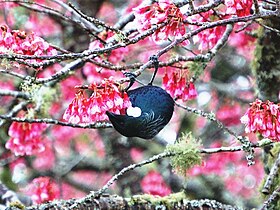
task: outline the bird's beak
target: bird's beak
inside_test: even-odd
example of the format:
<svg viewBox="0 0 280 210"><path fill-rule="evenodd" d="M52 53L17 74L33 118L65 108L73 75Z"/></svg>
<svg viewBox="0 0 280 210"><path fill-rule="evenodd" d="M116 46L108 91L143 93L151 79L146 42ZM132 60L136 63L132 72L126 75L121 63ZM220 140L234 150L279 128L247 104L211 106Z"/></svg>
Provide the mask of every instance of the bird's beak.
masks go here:
<svg viewBox="0 0 280 210"><path fill-rule="evenodd" d="M110 118L108 119L115 118L116 120L116 114L112 113L113 112L106 111L106 115Z"/></svg>

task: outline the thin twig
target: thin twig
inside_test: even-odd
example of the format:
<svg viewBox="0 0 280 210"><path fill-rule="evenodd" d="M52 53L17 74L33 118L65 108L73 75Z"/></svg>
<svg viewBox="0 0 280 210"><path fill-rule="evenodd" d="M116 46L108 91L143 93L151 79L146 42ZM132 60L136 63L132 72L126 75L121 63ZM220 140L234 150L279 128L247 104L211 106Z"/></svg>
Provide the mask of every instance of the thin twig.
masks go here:
<svg viewBox="0 0 280 210"><path fill-rule="evenodd" d="M183 105L178 103L179 102L175 102L176 105L181 108L189 112L196 114L196 115L204 117L209 120L216 123L218 126L219 127L224 130L228 133L236 138L238 138L238 135L233 131L223 125L223 123L216 119L214 113L208 113L198 109L186 106Z"/></svg>
<svg viewBox="0 0 280 210"><path fill-rule="evenodd" d="M27 80L31 77L29 76L23 75L12 71L6 70L4 70L0 69L0 73L6 74L19 78L23 80Z"/></svg>
<svg viewBox="0 0 280 210"><path fill-rule="evenodd" d="M22 98L28 100L30 99L30 95L27 93L19 91L16 91L3 89L1 90L0 88L0 96L11 96L17 98Z"/></svg>
<svg viewBox="0 0 280 210"><path fill-rule="evenodd" d="M280 187L278 187L269 197L263 204L263 206L259 209L262 210L266 210L271 209L268 207L270 207L272 203L277 201L278 199L279 201L280 193Z"/></svg>
<svg viewBox="0 0 280 210"><path fill-rule="evenodd" d="M81 11L77 8L71 3L69 2L68 4L77 14L81 16L81 18L82 18L92 23L93 23L98 26L101 26L107 29L115 32L121 34L123 34L123 32L118 29L108 25L104 22L96 18L88 16Z"/></svg>
<svg viewBox="0 0 280 210"><path fill-rule="evenodd" d="M5 113L5 117L10 118L14 116L23 109L31 102L27 101L24 101L22 102L21 102L13 107L6 115ZM0 122L0 127L4 124L6 120L5 119L1 119Z"/></svg>

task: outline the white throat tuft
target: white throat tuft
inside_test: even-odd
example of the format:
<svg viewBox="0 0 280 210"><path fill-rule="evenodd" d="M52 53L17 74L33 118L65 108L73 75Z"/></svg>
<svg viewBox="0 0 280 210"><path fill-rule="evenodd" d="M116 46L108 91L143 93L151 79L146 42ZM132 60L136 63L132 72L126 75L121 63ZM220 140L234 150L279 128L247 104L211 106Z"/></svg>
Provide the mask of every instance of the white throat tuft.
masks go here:
<svg viewBox="0 0 280 210"><path fill-rule="evenodd" d="M138 107L131 107L133 106L129 107L128 108L126 112L127 115L130 116L135 117L139 117L142 113L141 109Z"/></svg>

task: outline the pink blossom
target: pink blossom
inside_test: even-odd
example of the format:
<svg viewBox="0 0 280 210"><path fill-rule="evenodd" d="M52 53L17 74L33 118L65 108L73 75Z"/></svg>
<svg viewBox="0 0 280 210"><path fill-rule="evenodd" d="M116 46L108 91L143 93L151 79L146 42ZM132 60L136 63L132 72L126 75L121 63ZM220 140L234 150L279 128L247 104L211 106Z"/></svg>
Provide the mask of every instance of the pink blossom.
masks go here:
<svg viewBox="0 0 280 210"><path fill-rule="evenodd" d="M207 50L214 47L215 45L221 37L225 30L225 26L218 26L204 30L200 32L196 35L193 38L194 43L198 44L198 49L202 51L205 50ZM211 10L207 12L203 12L199 14L195 15L190 18L190 21L195 22L201 23L206 22L211 22L216 19L218 19L218 17L214 14L215 13ZM193 25L189 27L193 30L195 30L199 28L199 26Z"/></svg>
<svg viewBox="0 0 280 210"><path fill-rule="evenodd" d="M121 92L118 88L113 82L112 77L108 79L104 79L100 85L94 83L90 85L89 89L93 91L92 95L88 99L85 95L83 90L79 90L76 94L75 98L73 100L65 111L63 118L65 120L72 123L87 123L108 120L106 113L108 111L119 114L121 113L125 113L125 109L131 105L129 98L126 92Z"/></svg>
<svg viewBox="0 0 280 210"><path fill-rule="evenodd" d="M26 32L18 30L10 30L6 25L2 25L1 27L2 33L0 37L0 53L7 53L11 52L19 54L28 55L53 55L57 54L56 50L49 45L45 40L40 37L36 36L34 33L28 34L26 34Z"/></svg>
<svg viewBox="0 0 280 210"><path fill-rule="evenodd" d="M271 140L280 141L280 115L279 104L275 104L271 102L268 100L264 102L258 99L256 99L256 101L252 103L251 104L249 108L241 119L241 123L245 124L245 132L247 133L254 132L259 132L263 137L271 139Z"/></svg>
<svg viewBox="0 0 280 210"><path fill-rule="evenodd" d="M30 155L37 154L45 150L45 146L41 136L43 131L46 129L47 125L43 123L32 123L34 124L27 123L13 122L10 127L8 133L11 138L6 142L6 148L11 150L15 155Z"/></svg>
<svg viewBox="0 0 280 210"><path fill-rule="evenodd" d="M176 71L172 71L171 73L167 72L165 74L163 77L162 82L164 88L172 97L177 99L181 99L184 101L190 100L196 98L197 94L197 92L193 83L194 82L188 81L187 83L187 75Z"/></svg>
<svg viewBox="0 0 280 210"><path fill-rule="evenodd" d="M171 189L170 188L165 182L163 178L160 173L153 170L152 170L142 179L141 183L141 187L144 193L151 194L151 195L166 196L170 194L171 193Z"/></svg>
<svg viewBox="0 0 280 210"><path fill-rule="evenodd" d="M156 30L153 36L155 41L167 40L169 38L179 38L183 36L186 32L185 26L183 22L185 18L178 7L169 0L160 0L150 5L145 5L145 2L141 4L137 7L133 9L136 20L138 22L137 26L138 26L140 31L144 31L152 28L152 26L161 24L166 23L166 25Z"/></svg>
<svg viewBox="0 0 280 210"><path fill-rule="evenodd" d="M45 202L54 200L59 198L59 188L57 184L49 177L38 177L40 178L36 178L27 186L26 191L26 193L30 195L33 202L37 204L43 203Z"/></svg>
<svg viewBox="0 0 280 210"><path fill-rule="evenodd" d="M252 6L252 0L225 0L225 5L227 6L226 13L229 14L237 15L239 17L250 15L250 11Z"/></svg>

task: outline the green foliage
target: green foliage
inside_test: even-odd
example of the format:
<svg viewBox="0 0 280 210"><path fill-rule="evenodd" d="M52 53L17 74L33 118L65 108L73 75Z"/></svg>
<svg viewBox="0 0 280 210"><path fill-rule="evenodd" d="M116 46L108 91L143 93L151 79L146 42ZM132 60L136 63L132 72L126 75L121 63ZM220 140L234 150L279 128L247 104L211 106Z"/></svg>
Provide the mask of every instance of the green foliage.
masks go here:
<svg viewBox="0 0 280 210"><path fill-rule="evenodd" d="M186 176L186 171L195 165L200 165L202 161L201 153L200 152L199 148L201 147L201 143L200 140L196 139L189 133L182 135L182 137L176 143L172 145L168 145L166 148L166 152L169 152L175 155L171 157L171 164L174 170L179 174Z"/></svg>

